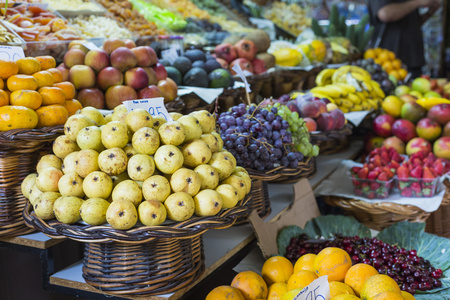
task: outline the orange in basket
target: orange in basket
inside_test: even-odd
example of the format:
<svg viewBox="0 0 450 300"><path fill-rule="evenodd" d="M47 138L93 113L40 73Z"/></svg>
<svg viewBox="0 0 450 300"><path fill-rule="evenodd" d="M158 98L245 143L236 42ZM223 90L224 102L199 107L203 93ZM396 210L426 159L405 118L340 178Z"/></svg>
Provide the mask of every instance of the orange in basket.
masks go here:
<svg viewBox="0 0 450 300"><path fill-rule="evenodd" d="M32 75L32 74L40 71L41 70L41 66L39 62L36 58L32 57L27 57L17 60L16 63L17 63L19 67L19 71L17 71L21 74Z"/></svg>
<svg viewBox="0 0 450 300"><path fill-rule="evenodd" d="M40 71L33 74L31 75L37 80L38 84L38 88L40 88L46 86L52 86L54 82L54 79L51 73L46 70L42 70L44 71Z"/></svg>
<svg viewBox="0 0 450 300"><path fill-rule="evenodd" d="M65 96L64 92L61 88L57 87L42 87L38 90L39 94L42 96L42 105L47 105L58 104L63 105L66 99Z"/></svg>
<svg viewBox="0 0 450 300"><path fill-rule="evenodd" d="M63 105L67 110L70 116L74 115L77 111L82 109L83 108L81 104L78 100L74 99L69 99L71 100L66 100Z"/></svg>
<svg viewBox="0 0 450 300"><path fill-rule="evenodd" d="M54 83L59 83L63 81L63 76L60 70L56 68L52 68L45 70L49 72L50 72L53 77L54 81Z"/></svg>
<svg viewBox="0 0 450 300"><path fill-rule="evenodd" d="M13 105L20 106L24 106L35 110L36 109L40 107L42 103L42 98L40 94L36 91L32 90L18 90L13 92L12 92L10 96L10 104Z"/></svg>
<svg viewBox="0 0 450 300"><path fill-rule="evenodd" d="M18 64L16 62L12 61L2 60L0 58L0 78L4 80L13 75L18 74L19 68Z"/></svg>
<svg viewBox="0 0 450 300"><path fill-rule="evenodd" d="M7 79L7 86L8 90L12 92L18 90L36 90L38 87L38 83L36 79L32 76L28 75L18 74L17 75L13 75Z"/></svg>
<svg viewBox="0 0 450 300"><path fill-rule="evenodd" d="M42 106L36 110L37 115L38 119L37 127L43 127L59 125L63 125L67 120L69 116L67 109L61 105L49 105L47 106Z"/></svg>
<svg viewBox="0 0 450 300"><path fill-rule="evenodd" d="M39 62L41 66L41 70L45 70L56 67L56 60L51 56L48 55L44 56L39 56L35 57Z"/></svg>
<svg viewBox="0 0 450 300"><path fill-rule="evenodd" d="M4 106L9 104L9 97L8 93L3 90L0 89L0 106Z"/></svg>
<svg viewBox="0 0 450 300"><path fill-rule="evenodd" d="M54 87L57 87L62 89L64 93L65 94L66 100L73 99L75 96L76 91L74 86L71 82L65 81L63 82L61 82L53 84Z"/></svg>

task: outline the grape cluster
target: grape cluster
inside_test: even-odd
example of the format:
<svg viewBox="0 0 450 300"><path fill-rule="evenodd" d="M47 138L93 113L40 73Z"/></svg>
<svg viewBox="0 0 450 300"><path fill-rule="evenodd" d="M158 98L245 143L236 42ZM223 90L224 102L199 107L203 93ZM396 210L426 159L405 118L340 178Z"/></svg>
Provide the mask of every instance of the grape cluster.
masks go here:
<svg viewBox="0 0 450 300"><path fill-rule="evenodd" d="M442 283L439 278L443 276L442 270L434 268L429 261L417 255L417 250L407 250L394 245L387 244L376 238L361 238L357 236L344 236L336 234L334 240L320 240L312 241L305 233L296 238L292 238L286 249L286 256L291 262L295 263L298 258L305 254L310 253L316 254L326 247L337 247L343 249L350 255L353 264L360 263L371 265L381 274L386 274L395 280L399 285L402 290L414 294L417 290L424 291L441 287Z"/></svg>
<svg viewBox="0 0 450 300"><path fill-rule="evenodd" d="M297 168L299 162L303 160L304 155L293 147L293 138L289 128L289 122L278 115L278 107L258 107L254 104L247 107L246 105L241 103L237 106L232 107L230 111L221 113L217 121L224 143L224 147L235 156L238 165L260 171L270 170L278 166Z"/></svg>
<svg viewBox="0 0 450 300"><path fill-rule="evenodd" d="M390 94L395 90L395 86L393 82L389 78L388 72L384 71L381 65L375 63L373 59L360 59L351 63L364 69L370 73L372 79L380 84L380 86L386 95Z"/></svg>

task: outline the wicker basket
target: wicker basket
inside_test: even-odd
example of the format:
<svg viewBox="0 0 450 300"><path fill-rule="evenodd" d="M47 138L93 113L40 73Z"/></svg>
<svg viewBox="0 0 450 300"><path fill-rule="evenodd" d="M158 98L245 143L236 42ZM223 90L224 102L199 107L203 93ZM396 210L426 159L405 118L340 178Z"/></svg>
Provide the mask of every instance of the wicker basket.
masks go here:
<svg viewBox="0 0 450 300"><path fill-rule="evenodd" d="M271 212L271 207L269 198L267 182L256 179L252 179L252 185L250 193L252 197L250 201L248 201L245 205L249 208L250 212L254 210L258 212L259 217L263 219L267 217ZM242 217L236 221L235 225L239 225L248 223L247 217Z"/></svg>
<svg viewBox="0 0 450 300"><path fill-rule="evenodd" d="M373 229L381 231L381 230L390 226L397 222L403 221L418 222L424 222L429 217L430 213L412 205L404 205L386 202L369 203L361 200L345 198L334 196L324 196L324 201L329 205L339 207L343 210L345 214L353 216L361 223Z"/></svg>
<svg viewBox="0 0 450 300"><path fill-rule="evenodd" d="M348 136L352 134L351 124L346 124L342 129L338 130L328 131L324 132L312 133L310 135L311 139L311 143L319 146L320 150L320 154L331 154L336 153L342 151L347 148L348 144Z"/></svg>
<svg viewBox="0 0 450 300"><path fill-rule="evenodd" d="M0 237L7 237L20 235L32 232L33 230L27 227L24 222L22 216L22 212L26 204L27 200L22 194L21 189L21 182L28 174L36 172L36 164L43 155L51 153L52 142L64 131L62 126L37 129L19 129L2 132L0 134Z"/></svg>
<svg viewBox="0 0 450 300"><path fill-rule="evenodd" d="M264 173L256 170L251 169L247 169L249 174L252 179L257 179L268 182L287 183L293 183L298 181L303 178L310 178L315 174L316 170L316 162L315 157L308 157L299 163L297 168L294 169L280 166L273 169Z"/></svg>
<svg viewBox="0 0 450 300"><path fill-rule="evenodd" d="M258 103L258 96L261 96L261 98L267 98L273 96L273 87L272 82L277 75L275 70L274 72L266 72L262 74L248 76L246 77L247 81L250 86L251 92L249 95L251 103ZM235 80L242 81L240 77L235 76ZM236 105L240 103L240 101L235 104Z"/></svg>
<svg viewBox="0 0 450 300"><path fill-rule="evenodd" d="M27 225L40 231L53 238L67 238L86 243L83 264L83 277L87 283L107 293L115 295L125 294L142 295L152 295L173 292L196 280L204 271L204 253L202 241L202 236L208 229L220 229L232 226L238 219L247 217L249 210L246 203L253 198L249 195L234 208L221 211L218 215L210 217L195 217L183 222L174 223L164 226L151 226L135 227L129 230L116 230L108 226L91 226L79 224L70 225L61 223L56 220L44 221L35 215L29 202L23 212L23 217Z"/></svg>
<svg viewBox="0 0 450 300"><path fill-rule="evenodd" d="M317 75L324 68L319 66L318 66L311 69L302 68L298 67L286 68L281 68L277 69L275 77L273 81L273 97L277 98L285 94L289 94L291 92L295 90L306 90L310 89L315 86L315 79Z"/></svg>
<svg viewBox="0 0 450 300"><path fill-rule="evenodd" d="M444 182L446 189L441 205L436 211L432 212L426 221L426 232L432 233L443 237L450 238L450 182L447 178Z"/></svg>
<svg viewBox="0 0 450 300"><path fill-rule="evenodd" d="M182 113L185 108L186 105L184 101L180 99L176 99L176 100L165 103L165 106L168 112L175 112Z"/></svg>

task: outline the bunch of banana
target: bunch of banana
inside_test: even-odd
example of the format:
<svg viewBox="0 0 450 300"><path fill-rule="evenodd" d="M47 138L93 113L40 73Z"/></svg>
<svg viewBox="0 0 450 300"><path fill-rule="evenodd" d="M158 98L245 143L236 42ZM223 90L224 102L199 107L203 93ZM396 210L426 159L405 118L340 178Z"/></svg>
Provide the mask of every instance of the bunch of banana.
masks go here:
<svg viewBox="0 0 450 300"><path fill-rule="evenodd" d="M352 111L373 110L378 109L385 95L377 82L372 80L369 73L365 70L359 67L350 65L341 67L337 69L326 69L321 71L316 78L316 86L309 91L316 97L326 98L337 105L344 113Z"/></svg>

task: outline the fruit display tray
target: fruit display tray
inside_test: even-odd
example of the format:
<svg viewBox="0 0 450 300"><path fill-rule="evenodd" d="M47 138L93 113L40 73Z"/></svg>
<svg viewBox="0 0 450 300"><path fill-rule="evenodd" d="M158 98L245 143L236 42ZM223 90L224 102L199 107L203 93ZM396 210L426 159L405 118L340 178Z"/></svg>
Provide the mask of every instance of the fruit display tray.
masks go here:
<svg viewBox="0 0 450 300"><path fill-rule="evenodd" d="M388 198L390 192L394 186L394 178L392 178L388 181L384 181L365 179L355 178L348 174L348 175L352 182L354 188L354 192L357 196L361 196L370 199L384 199Z"/></svg>
<svg viewBox="0 0 450 300"><path fill-rule="evenodd" d="M59 135L63 134L63 126L58 126L54 127L46 127L39 129L18 129L0 132L0 233L0 237L10 237L25 234L34 231L34 229L28 228L25 224L22 216L22 212L26 204L27 200L23 195L21 191L21 181L29 174L35 172L37 163L42 156L51 153L52 147L52 143Z"/></svg>
<svg viewBox="0 0 450 300"><path fill-rule="evenodd" d="M322 132L314 132L310 133L311 140L311 144L319 146L319 152L321 155L326 154L331 154L343 151L347 148L349 142L348 138L352 133L352 124L346 124L342 129Z"/></svg>
<svg viewBox="0 0 450 300"><path fill-rule="evenodd" d="M440 176L433 179L425 179L421 178L419 179L415 178L403 179L396 178L396 185L399 190L401 196L416 198L417 197L434 197L435 193L436 193L437 187L440 181Z"/></svg>
<svg viewBox="0 0 450 300"><path fill-rule="evenodd" d="M204 272L204 252L202 238L203 233L210 229L223 229L234 225L239 218L247 218L249 211L247 204L251 202L252 196L248 195L239 204L233 208L221 211L218 215L209 217L197 217L181 222L174 222L164 226L148 226L134 227L129 230L116 230L109 226L92 226L80 224L64 224L56 220L45 221L35 216L29 201L22 214L27 225L53 238L68 238L85 243L83 266L83 277L87 283L104 292L114 295L153 295L172 292L181 288L196 280Z"/></svg>
<svg viewBox="0 0 450 300"><path fill-rule="evenodd" d="M252 179L252 184L250 193L251 197L251 201L248 201L245 205L249 208L250 212L256 210L259 217L263 219L267 217L271 212L271 206L269 198L268 187L267 182L256 179ZM239 225L248 223L248 219L247 216L238 219L234 225Z"/></svg>

